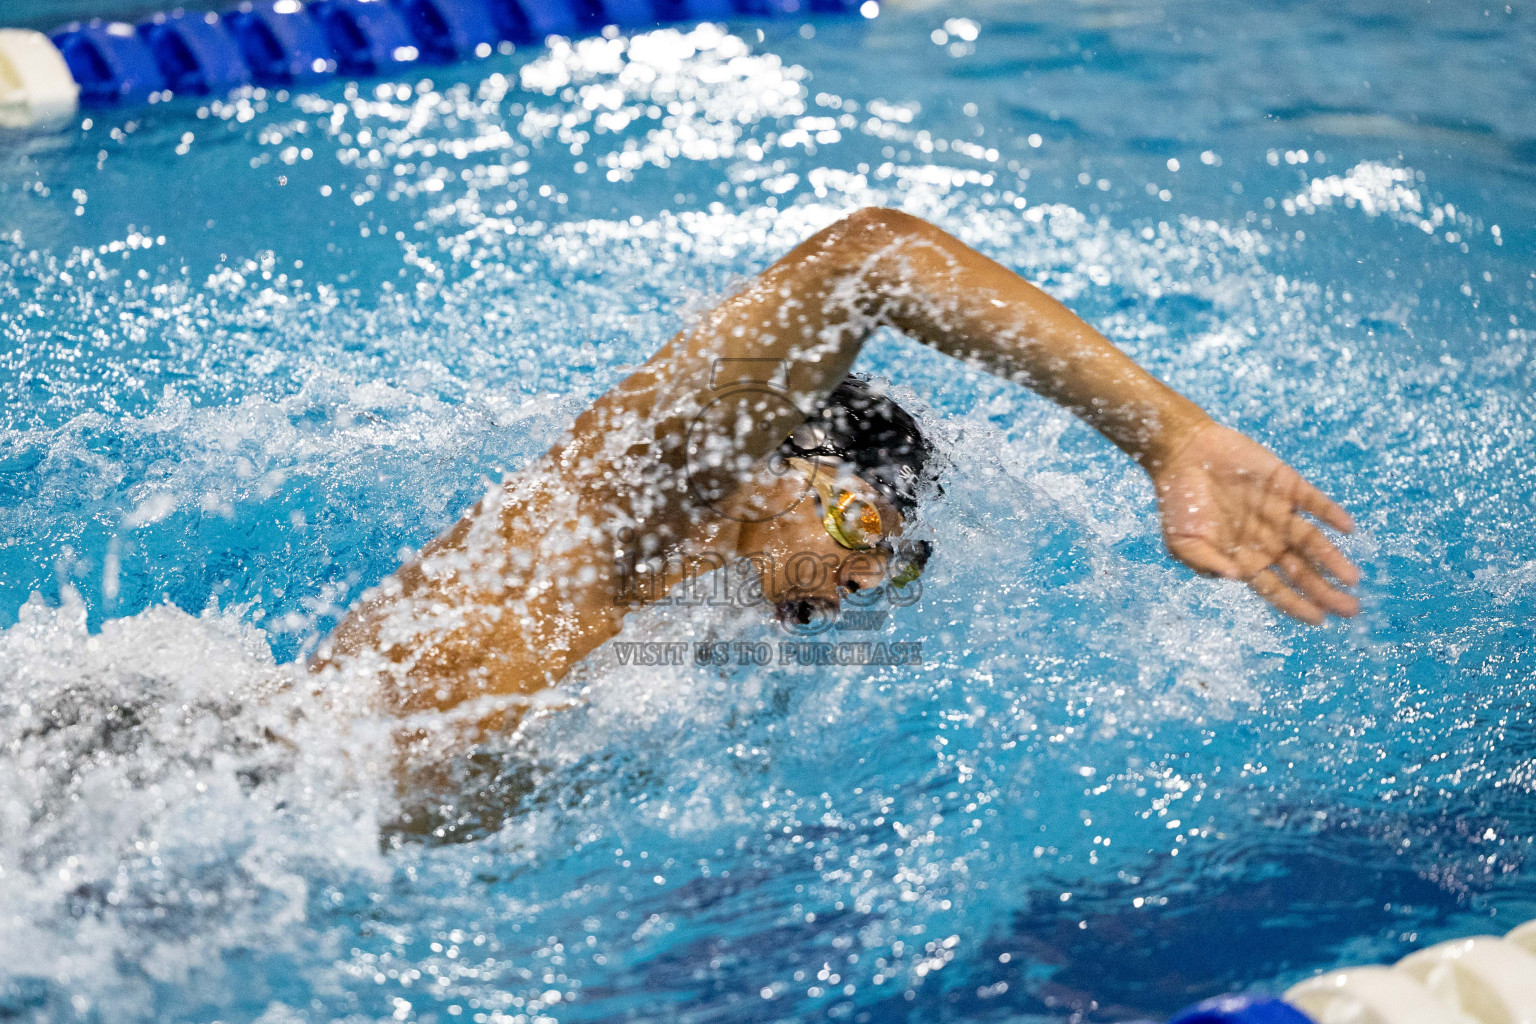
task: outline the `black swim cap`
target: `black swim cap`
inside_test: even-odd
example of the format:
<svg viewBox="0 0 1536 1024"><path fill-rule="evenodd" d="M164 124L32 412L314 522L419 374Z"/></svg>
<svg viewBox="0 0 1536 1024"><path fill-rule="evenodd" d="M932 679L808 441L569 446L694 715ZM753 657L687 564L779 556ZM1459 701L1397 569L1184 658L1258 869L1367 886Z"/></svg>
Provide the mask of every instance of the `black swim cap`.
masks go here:
<svg viewBox="0 0 1536 1024"><path fill-rule="evenodd" d="M915 512L922 492L929 486L936 487L931 464L934 454L932 445L923 434L915 419L894 401L870 387L866 379L850 374L828 395L821 410L796 429L780 447L779 453L786 457L835 457L851 465L860 477L879 489L907 519Z"/></svg>

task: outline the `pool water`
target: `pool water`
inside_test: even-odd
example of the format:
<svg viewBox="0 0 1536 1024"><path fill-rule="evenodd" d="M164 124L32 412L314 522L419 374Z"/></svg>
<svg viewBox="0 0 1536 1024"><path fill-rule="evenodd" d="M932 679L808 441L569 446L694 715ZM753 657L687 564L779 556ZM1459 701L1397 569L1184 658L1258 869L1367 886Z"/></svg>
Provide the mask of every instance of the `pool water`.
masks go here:
<svg viewBox="0 0 1536 1024"><path fill-rule="evenodd" d="M1265 988L1536 916L1536 530L1536 273L1536 30L1528 6L1114 1L1065 5L995 2L887 7L878 18L709 26L563 43L395 79L86 115L58 133L0 136L0 778L0 1016L48 1021L1111 1021L1158 1016L1222 990ZM895 336L878 338L860 361L920 413L951 466L921 525L937 549L918 601L857 638L921 643L920 666L635 665L603 649L513 739L478 752L442 815L461 842L401 838L386 737L350 686L312 695L299 665L352 598L454 519L492 480L545 450L580 409L711 303L817 228L866 203L923 215L1048 288L1218 418L1264 440L1353 512L1362 529L1343 545L1366 569L1361 618L1314 631L1277 618L1239 585L1199 580L1164 557L1141 471L1061 410ZM772 623L731 610L654 607L631 616L624 641L782 640ZM0 23L36 20L25 0L0 0Z"/></svg>

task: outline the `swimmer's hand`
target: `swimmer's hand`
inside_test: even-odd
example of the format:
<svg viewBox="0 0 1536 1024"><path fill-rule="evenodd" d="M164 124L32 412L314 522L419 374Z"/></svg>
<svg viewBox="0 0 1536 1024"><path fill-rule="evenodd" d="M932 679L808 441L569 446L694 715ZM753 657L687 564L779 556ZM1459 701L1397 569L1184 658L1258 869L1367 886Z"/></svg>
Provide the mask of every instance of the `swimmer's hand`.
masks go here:
<svg viewBox="0 0 1536 1024"><path fill-rule="evenodd" d="M1238 432L1208 422L1196 428L1184 444L1152 472L1166 545L1173 556L1200 574L1240 580L1282 612L1313 625L1321 624L1329 613L1347 618L1359 613L1359 601L1341 588L1359 583L1361 573L1307 516L1313 517L1344 534L1355 528L1347 513L1266 448Z"/></svg>

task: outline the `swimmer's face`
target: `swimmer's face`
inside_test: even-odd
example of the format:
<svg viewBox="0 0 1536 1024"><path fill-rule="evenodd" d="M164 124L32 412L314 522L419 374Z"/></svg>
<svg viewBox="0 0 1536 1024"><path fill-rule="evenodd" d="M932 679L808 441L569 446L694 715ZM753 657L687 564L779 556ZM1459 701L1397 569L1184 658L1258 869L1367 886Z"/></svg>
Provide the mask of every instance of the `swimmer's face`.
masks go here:
<svg viewBox="0 0 1536 1024"><path fill-rule="evenodd" d="M785 471L766 477L759 486L773 492L763 496L770 507L788 509L784 513L761 522L744 525L740 537L740 553L753 558L765 596L781 621L804 625L817 616L837 614L844 594L875 588L888 581L896 567L891 546L906 525L900 512L872 485L855 475L846 463L822 457L813 463L795 459ZM836 540L825 523L829 500L841 504L845 512L843 537L870 545L868 550L853 550Z"/></svg>

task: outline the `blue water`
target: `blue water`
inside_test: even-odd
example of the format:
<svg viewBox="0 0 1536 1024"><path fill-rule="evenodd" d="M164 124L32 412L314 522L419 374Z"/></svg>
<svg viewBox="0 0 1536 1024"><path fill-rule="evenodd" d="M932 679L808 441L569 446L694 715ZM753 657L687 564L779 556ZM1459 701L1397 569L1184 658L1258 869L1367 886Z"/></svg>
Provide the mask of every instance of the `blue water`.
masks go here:
<svg viewBox="0 0 1536 1024"><path fill-rule="evenodd" d="M58 133L0 136L0 923L0 1015L47 1021L1122 1021L1233 988L1272 990L1318 972L1536 918L1536 530L1536 354L1536 32L1528 5L1118 2L887 7L878 18L668 31L531 50L410 78L84 116ZM916 410L953 465L922 525L938 546L921 598L868 637L922 643L921 667L635 667L602 650L563 687L571 701L479 755L447 818L475 819L481 838L447 845L400 840L383 723L343 688L316 695L297 666L353 596L456 517L497 476L545 450L580 409L710 303L820 225L873 202L924 215L1052 290L1169 382L1282 454L1355 513L1362 530L1344 546L1367 570L1361 618L1315 631L1277 619L1241 587L1196 579L1163 556L1141 471L1062 411L892 335L873 343L862 362ZM623 640L778 639L771 624L716 609L653 608L632 616ZM0 23L37 22L34 4L0 0Z"/></svg>

